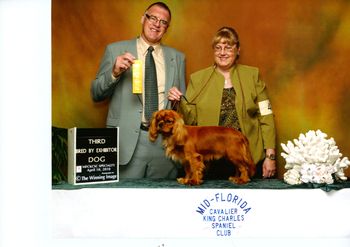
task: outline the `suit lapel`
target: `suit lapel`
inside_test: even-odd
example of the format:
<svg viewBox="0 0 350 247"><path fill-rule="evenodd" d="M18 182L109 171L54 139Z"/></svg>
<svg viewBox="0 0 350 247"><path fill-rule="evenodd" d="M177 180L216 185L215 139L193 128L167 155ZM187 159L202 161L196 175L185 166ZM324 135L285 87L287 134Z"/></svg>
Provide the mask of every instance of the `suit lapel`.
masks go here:
<svg viewBox="0 0 350 247"><path fill-rule="evenodd" d="M174 53L169 49L165 46L162 46L164 58L165 68L165 95L167 95L168 90L174 85L174 81L175 65L176 67ZM165 108L168 108L169 101L166 96L165 98L165 105L164 103Z"/></svg>
<svg viewBox="0 0 350 247"><path fill-rule="evenodd" d="M137 50L137 39L133 39L132 41L131 39L131 43L130 41L128 52L129 52L135 56L136 57L138 57Z"/></svg>
<svg viewBox="0 0 350 247"><path fill-rule="evenodd" d="M138 58L137 47L137 39L134 39L129 42L128 43L126 47L126 51L127 51L133 55L137 58ZM129 74L128 76L130 77L131 83L128 83L132 91L132 69L130 69L125 72ZM143 95L137 94L134 95L137 96L139 103L139 104L142 108L143 103L142 96Z"/></svg>

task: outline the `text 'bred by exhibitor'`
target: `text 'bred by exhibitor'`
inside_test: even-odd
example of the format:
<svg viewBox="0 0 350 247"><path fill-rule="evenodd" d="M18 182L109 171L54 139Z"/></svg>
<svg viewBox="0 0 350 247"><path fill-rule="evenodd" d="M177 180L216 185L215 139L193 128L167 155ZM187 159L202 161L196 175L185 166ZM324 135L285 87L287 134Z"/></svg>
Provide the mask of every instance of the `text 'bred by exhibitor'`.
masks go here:
<svg viewBox="0 0 350 247"><path fill-rule="evenodd" d="M248 213L252 211L252 208L244 198L238 195L231 193L216 193L211 197L209 197L203 200L199 205L196 210L197 213L201 215L203 222L210 225L210 229L212 229L218 237L225 237L232 236L235 229L241 227L244 222Z"/></svg>
<svg viewBox="0 0 350 247"><path fill-rule="evenodd" d="M103 147L103 145L107 145L111 143L107 138L103 138L95 139L87 138L87 143L84 139L81 145L88 145L83 148L77 148L75 154L76 152L76 182L79 183L94 182L98 182L113 181L118 179L117 162L117 147ZM80 138L80 142L81 140L84 138Z"/></svg>

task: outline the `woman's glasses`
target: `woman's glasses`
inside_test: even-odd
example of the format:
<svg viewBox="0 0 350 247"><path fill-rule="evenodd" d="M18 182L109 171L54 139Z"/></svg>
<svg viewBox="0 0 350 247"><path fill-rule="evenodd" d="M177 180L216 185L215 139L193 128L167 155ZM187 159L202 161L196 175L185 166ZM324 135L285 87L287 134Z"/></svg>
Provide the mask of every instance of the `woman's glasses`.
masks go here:
<svg viewBox="0 0 350 247"><path fill-rule="evenodd" d="M214 46L214 49L215 53L223 53L221 52L228 53L233 53L234 49L234 48L236 44L232 46L229 45L223 46L218 45Z"/></svg>

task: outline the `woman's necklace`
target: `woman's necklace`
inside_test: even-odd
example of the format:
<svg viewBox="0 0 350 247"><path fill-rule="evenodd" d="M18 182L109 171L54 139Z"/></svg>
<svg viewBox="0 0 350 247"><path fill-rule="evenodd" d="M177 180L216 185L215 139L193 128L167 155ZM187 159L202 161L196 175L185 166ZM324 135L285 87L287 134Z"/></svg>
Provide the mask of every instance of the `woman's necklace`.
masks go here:
<svg viewBox="0 0 350 247"><path fill-rule="evenodd" d="M231 82L230 78L226 79L225 78L224 87L225 88L232 88L233 86Z"/></svg>
<svg viewBox="0 0 350 247"><path fill-rule="evenodd" d="M220 69L221 68L218 68L219 72L223 75L225 79L224 84L224 88L231 88L233 87L230 76L230 71L228 70L225 71Z"/></svg>

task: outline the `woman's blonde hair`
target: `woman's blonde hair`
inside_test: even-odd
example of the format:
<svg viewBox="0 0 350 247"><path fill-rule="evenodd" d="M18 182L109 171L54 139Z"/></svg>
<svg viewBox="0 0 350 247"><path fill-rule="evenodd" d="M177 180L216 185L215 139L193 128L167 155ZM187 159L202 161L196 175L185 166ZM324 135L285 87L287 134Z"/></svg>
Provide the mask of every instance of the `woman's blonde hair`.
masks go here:
<svg viewBox="0 0 350 247"><path fill-rule="evenodd" d="M232 28L230 27L221 27L216 33L212 41L212 46L214 49L215 45L216 45L221 42L226 43L233 46L234 44L238 49L240 45L238 33Z"/></svg>

